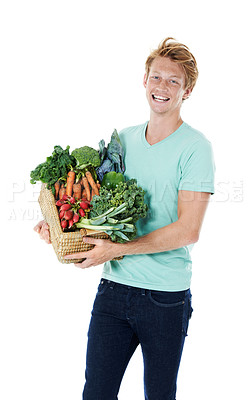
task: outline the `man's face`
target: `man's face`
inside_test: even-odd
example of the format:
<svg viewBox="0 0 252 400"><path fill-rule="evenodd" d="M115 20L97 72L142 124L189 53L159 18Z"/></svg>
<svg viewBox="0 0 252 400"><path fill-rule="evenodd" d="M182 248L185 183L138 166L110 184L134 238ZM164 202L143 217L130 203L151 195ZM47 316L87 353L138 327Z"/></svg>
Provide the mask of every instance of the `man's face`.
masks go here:
<svg viewBox="0 0 252 400"><path fill-rule="evenodd" d="M180 65L172 61L168 58L162 57L158 57L153 60L151 65L148 78L145 73L144 80L144 86L146 89L146 95L151 109L154 113L161 114L171 114L175 112L179 113L182 102L182 100L187 98L192 90L190 89L185 90L185 79L183 71Z"/></svg>

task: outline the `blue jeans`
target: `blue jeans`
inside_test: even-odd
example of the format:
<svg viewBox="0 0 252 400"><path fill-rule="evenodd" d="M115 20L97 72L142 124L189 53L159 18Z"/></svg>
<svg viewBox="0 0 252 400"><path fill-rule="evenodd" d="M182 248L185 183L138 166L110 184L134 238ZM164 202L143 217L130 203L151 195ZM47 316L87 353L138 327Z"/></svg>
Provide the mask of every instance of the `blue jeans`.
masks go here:
<svg viewBox="0 0 252 400"><path fill-rule="evenodd" d="M190 290L175 292L156 291L131 287L103 279L101 279L94 303L88 334L88 341L86 361L85 384L83 394L83 400L117 400L120 386L126 368L131 357L140 343L144 362L144 391L146 400L176 400L176 381L185 338L192 311Z"/></svg>

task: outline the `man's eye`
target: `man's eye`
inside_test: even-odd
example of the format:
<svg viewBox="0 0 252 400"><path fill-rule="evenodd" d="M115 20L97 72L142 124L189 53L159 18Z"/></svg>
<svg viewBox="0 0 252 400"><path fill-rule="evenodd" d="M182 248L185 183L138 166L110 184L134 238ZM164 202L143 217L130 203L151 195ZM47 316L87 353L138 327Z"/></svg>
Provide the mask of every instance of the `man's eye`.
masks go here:
<svg viewBox="0 0 252 400"><path fill-rule="evenodd" d="M171 80L171 83L174 84L178 84L178 82L174 80Z"/></svg>
<svg viewBox="0 0 252 400"><path fill-rule="evenodd" d="M155 80L159 79L159 77L157 76L152 76L151 78Z"/></svg>

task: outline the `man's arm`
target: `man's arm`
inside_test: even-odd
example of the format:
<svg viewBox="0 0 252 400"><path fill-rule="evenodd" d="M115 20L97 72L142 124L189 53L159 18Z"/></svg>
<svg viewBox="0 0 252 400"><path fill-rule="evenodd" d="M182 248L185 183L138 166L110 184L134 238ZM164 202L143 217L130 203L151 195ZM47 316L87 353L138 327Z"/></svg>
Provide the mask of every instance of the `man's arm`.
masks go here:
<svg viewBox="0 0 252 400"><path fill-rule="evenodd" d="M76 253L66 257L68 258L87 258L83 262L75 265L84 268L101 264L116 257L124 255L141 254L156 253L176 249L194 243L198 241L200 232L204 217L210 197L210 193L187 191L180 190L178 196L178 220L175 222L158 229L146 235L125 243L114 243L108 240L88 238L84 238L85 242L95 244L94 248L88 252Z"/></svg>
<svg viewBox="0 0 252 400"><path fill-rule="evenodd" d="M178 220L175 222L158 229L144 236L138 238L128 243L120 244L122 255L135 254L155 253L159 252L172 250L194 243L198 241L201 228L210 195L209 193L194 192L188 191L179 191L178 202Z"/></svg>

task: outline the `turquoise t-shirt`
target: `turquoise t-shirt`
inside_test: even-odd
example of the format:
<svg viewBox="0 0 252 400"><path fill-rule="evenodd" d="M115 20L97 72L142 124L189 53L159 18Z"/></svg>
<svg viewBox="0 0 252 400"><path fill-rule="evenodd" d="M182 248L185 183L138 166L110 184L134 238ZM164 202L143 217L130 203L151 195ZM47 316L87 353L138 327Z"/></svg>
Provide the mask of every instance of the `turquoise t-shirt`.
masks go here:
<svg viewBox="0 0 252 400"><path fill-rule="evenodd" d="M136 178L138 184L146 191L145 200L149 207L147 217L137 222L138 237L172 223L178 219L177 211L178 197L178 190L184 190L214 193L214 174L215 168L211 144L202 133L194 129L184 122L175 132L154 145L148 143L145 136L148 121L144 124L124 129L120 133L120 137L125 153L125 178ZM122 260L106 262L103 269L102 277L109 280L132 286L155 290L172 291L187 290L190 286L192 272L190 251L193 245L189 245L174 250L151 254L125 255Z"/></svg>

